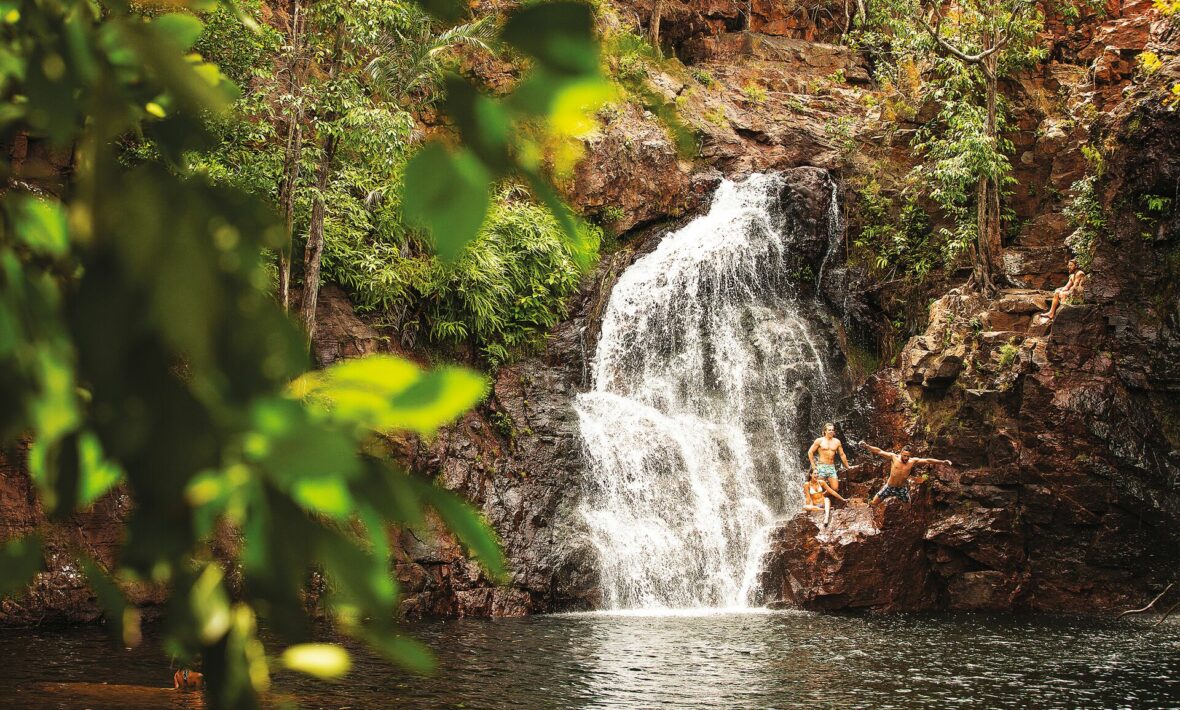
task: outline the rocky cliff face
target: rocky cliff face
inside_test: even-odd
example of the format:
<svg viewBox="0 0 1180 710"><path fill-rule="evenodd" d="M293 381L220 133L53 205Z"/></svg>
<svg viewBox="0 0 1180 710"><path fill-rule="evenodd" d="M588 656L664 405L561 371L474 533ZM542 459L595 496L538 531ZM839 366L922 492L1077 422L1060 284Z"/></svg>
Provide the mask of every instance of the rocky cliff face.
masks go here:
<svg viewBox="0 0 1180 710"><path fill-rule="evenodd" d="M44 538L45 572L39 574L25 595L19 598L0 598L0 625L32 625L71 622L93 622L102 617L99 604L76 560L76 551L83 551L102 564L112 565L122 540L123 526L131 511L131 501L118 490L100 500L89 510L74 514L63 520L48 522L37 499L33 484L25 470L29 447L22 445L16 451L0 452L0 540L13 539L37 532ZM126 588L129 600L150 613L167 599L163 589L144 584L135 584Z"/></svg>
<svg viewBox="0 0 1180 710"><path fill-rule="evenodd" d="M1147 47L1174 58L1180 33L1151 10L1149 0L1112 1L1104 14L1071 26L1053 21L1044 40L1051 59L1006 85L1013 106L1016 179L1011 205L1022 227L1006 241L1003 269L1011 287L992 300L955 291L935 300L925 333L907 344L897 364L877 373L858 391L843 426L852 437L888 447L905 443L957 463L915 483L915 503L837 509L831 527L820 532L806 515L788 521L773 532L762 585L766 603L808 608L1093 610L1129 605L1157 587L1177 567L1180 463L1180 291L1180 209L1148 219L1138 216L1144 195L1180 197L1180 114L1161 105L1161 92L1180 79L1180 60L1172 59L1149 81L1131 87L1136 55ZM913 164L908 138L932 110L922 97L883 93L871 84L864 57L833 43L847 23L845 7L762 2L744 6L702 0L659 2L662 38L687 65L648 66L645 79L657 96L672 104L700 139L700 155L683 155L655 115L632 102L605 111L565 192L573 205L627 237L623 251L605 258L541 353L498 371L489 401L431 442L399 441L405 463L463 492L483 511L502 538L514 573L510 585L497 589L448 537L398 530L396 569L407 615L505 615L594 607L599 600L594 556L575 514L583 462L569 400L584 387L599 318L614 279L637 255L654 246L661 225L704 207L717 180L758 170L816 166L845 181L862 174L895 181ZM36 507L19 450L0 459L0 540L39 529L49 538L48 568L27 597L0 602L0 623L95 619L97 608L69 553L78 546L109 563L131 502L116 492L85 513L51 525ZM1098 186L1109 234L1095 246L1087 306L1064 308L1051 328L1032 319L1062 279L1072 225L1063 212L1071 185L1087 171L1081 144L1105 146L1107 169ZM329 287L321 295L315 353L319 363L397 349L397 340L356 318L343 292ZM820 292L847 317L833 335L843 344L845 324L871 324L893 295L887 290L849 299L856 272L832 263ZM656 2L618 2L616 20L647 31ZM846 479L853 494L864 498L884 474L879 465L865 464ZM815 220L826 211L814 185L792 198ZM511 70L499 65L471 67L498 87L512 83ZM143 589L136 600L147 606L161 602L159 590ZM913 119L894 114L891 104L913 102ZM30 167L50 160L25 145Z"/></svg>
<svg viewBox="0 0 1180 710"><path fill-rule="evenodd" d="M954 290L931 305L929 328L905 346L898 366L880 373L858 393L858 409L847 425L856 434L884 447L911 446L921 454L954 460L955 467L931 467L928 480L910 482L917 495L912 506L893 500L874 510L856 506L835 512L831 529L818 531L809 516L800 516L774 531L765 582L768 602L807 608L1109 610L1131 607L1172 581L1180 558L1180 489L1180 305L1174 285L1180 273L1180 222L1175 211L1157 218L1131 207L1144 195L1174 194L1180 182L1180 118L1161 103L1163 92L1180 78L1180 61L1173 60L1156 78L1135 90L1098 126L1109 156L1097 197L1110 217L1109 230L1095 243L1085 305L1063 306L1052 324L1036 315L1047 309L1051 292L1008 288L992 299ZM874 464L878 486L884 471Z"/></svg>

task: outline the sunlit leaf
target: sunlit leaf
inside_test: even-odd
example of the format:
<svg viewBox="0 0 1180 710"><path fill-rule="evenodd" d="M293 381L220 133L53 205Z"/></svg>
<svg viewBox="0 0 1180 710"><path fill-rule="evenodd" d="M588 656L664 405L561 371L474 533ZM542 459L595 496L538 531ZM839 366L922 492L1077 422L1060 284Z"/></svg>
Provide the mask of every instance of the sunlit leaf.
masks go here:
<svg viewBox="0 0 1180 710"><path fill-rule="evenodd" d="M550 124L552 131L560 135L579 137L593 130L598 126L593 114L602 106L616 97L615 85L599 77L587 79L567 83L556 94L551 107Z"/></svg>
<svg viewBox="0 0 1180 710"><path fill-rule="evenodd" d="M400 635L367 633L362 634L367 641L389 661L415 673L428 674L435 670L436 662L434 657L429 648L420 642Z"/></svg>
<svg viewBox="0 0 1180 710"><path fill-rule="evenodd" d="M192 14L171 13L157 17L152 21L152 25L182 49L188 49L195 43L200 36L204 28L204 23Z"/></svg>
<svg viewBox="0 0 1180 710"><path fill-rule="evenodd" d="M293 499L309 510L338 519L346 519L353 510L354 503L347 485L341 478L306 478L295 481L290 488Z"/></svg>
<svg viewBox="0 0 1180 710"><path fill-rule="evenodd" d="M526 5L513 12L504 26L501 35L505 42L537 60L549 70L560 73L589 75L598 72L598 50L593 28L593 14L589 5L576 2L559 1Z"/></svg>
<svg viewBox="0 0 1180 710"><path fill-rule="evenodd" d="M347 651L338 645L322 643L306 643L288 647L282 654L281 661L287 668L323 679L334 679L345 675L351 669L351 660Z"/></svg>
<svg viewBox="0 0 1180 710"><path fill-rule="evenodd" d="M419 482L418 486L421 497L436 510L447 526L484 567L492 578L499 580L505 579L507 573L503 553L496 539L495 534L480 515L456 495L438 486L429 483Z"/></svg>
<svg viewBox="0 0 1180 710"><path fill-rule="evenodd" d="M465 245L475 239L486 215L490 198L490 176L487 170L471 152L464 150L452 152L436 141L427 145L418 152L406 167L403 209L407 219L428 231L439 256L445 260L455 260Z"/></svg>
<svg viewBox="0 0 1180 710"><path fill-rule="evenodd" d="M32 580L35 574L44 569L42 553L42 541L39 535L34 534L11 540L0 546L0 598L22 592Z"/></svg>
<svg viewBox="0 0 1180 710"><path fill-rule="evenodd" d="M387 417L381 422L381 427L391 429L409 429L424 434L432 434L440 427L449 423L476 404L487 394L487 382L485 378L469 370L461 368L442 368L429 373L409 388L392 399Z"/></svg>
<svg viewBox="0 0 1180 710"><path fill-rule="evenodd" d="M105 458L98 438L91 432L86 432L80 436L78 441L81 469L81 478L79 483L77 504L83 507L91 505L121 481L124 475L122 469Z"/></svg>
<svg viewBox="0 0 1180 710"><path fill-rule="evenodd" d="M16 237L35 252L54 257L64 256L69 246L66 216L60 204L54 201L24 196L9 196L5 202L13 216Z"/></svg>
<svg viewBox="0 0 1180 710"><path fill-rule="evenodd" d="M215 564L207 564L191 588L189 598L191 612L200 625L196 632L203 643L210 644L222 638L230 627L230 609L229 600L222 582L223 574L219 566Z"/></svg>

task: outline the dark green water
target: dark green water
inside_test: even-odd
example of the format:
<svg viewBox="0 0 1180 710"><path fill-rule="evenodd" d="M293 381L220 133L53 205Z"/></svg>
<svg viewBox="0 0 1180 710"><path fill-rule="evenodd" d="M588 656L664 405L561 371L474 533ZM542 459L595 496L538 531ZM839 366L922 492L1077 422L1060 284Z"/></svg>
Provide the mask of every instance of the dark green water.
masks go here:
<svg viewBox="0 0 1180 710"><path fill-rule="evenodd" d="M1055 708L1180 707L1180 622L1153 628L1150 621L1036 616L833 616L783 612L686 616L569 615L506 620L465 620L416 624L409 629L435 649L441 669L433 678L419 678L400 673L361 655L346 681L329 685L286 674L276 677L276 690L294 697L306 708L717 708L870 707L874 708L1017 707ZM72 698L68 684L51 693L38 691L47 684L99 680L118 685L171 686L168 664L150 644L134 651L113 650L100 628L55 631L0 631L0 706L16 708L108 707L89 694Z"/></svg>

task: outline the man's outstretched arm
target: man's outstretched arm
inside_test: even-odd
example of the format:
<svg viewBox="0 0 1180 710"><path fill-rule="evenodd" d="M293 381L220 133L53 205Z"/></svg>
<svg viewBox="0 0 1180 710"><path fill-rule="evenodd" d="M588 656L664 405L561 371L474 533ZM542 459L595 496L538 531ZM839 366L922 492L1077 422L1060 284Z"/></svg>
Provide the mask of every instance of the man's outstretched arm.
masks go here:
<svg viewBox="0 0 1180 710"><path fill-rule="evenodd" d="M809 449L807 453L810 464L812 469L816 468L815 467L815 454L819 447L820 441L821 440L817 439L813 443Z"/></svg>
<svg viewBox="0 0 1180 710"><path fill-rule="evenodd" d="M862 445L871 452L888 459L892 459L894 455L892 452L889 452L862 441Z"/></svg>
<svg viewBox="0 0 1180 710"><path fill-rule="evenodd" d="M843 448L842 442L838 447L838 453L842 461L845 468L850 468L851 466L848 461L847 457Z"/></svg>
<svg viewBox="0 0 1180 710"><path fill-rule="evenodd" d="M915 463L922 464L938 464L953 465L953 463L949 460L936 459L928 458L914 458Z"/></svg>

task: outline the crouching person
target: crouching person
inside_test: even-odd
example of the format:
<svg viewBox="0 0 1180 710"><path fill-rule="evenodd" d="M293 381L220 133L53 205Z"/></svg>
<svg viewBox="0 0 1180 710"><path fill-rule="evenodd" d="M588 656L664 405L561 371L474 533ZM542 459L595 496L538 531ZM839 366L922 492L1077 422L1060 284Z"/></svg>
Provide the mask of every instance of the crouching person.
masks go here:
<svg viewBox="0 0 1180 710"><path fill-rule="evenodd" d="M826 527L830 521L830 502L827 493L844 502L846 501L827 481L819 478L816 470L813 466L810 470L808 479L802 486L804 505L804 510L813 511L824 511L824 518L820 528Z"/></svg>

